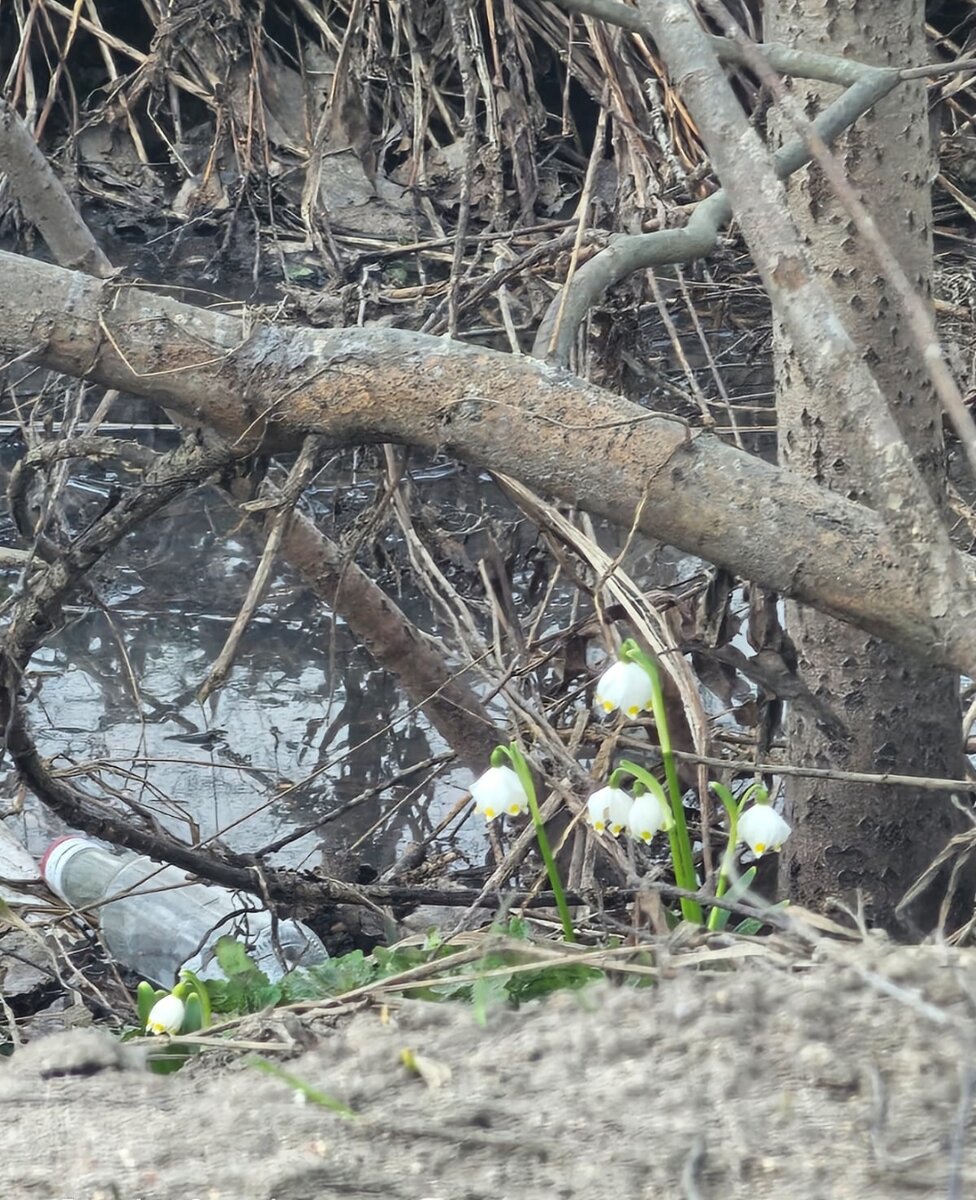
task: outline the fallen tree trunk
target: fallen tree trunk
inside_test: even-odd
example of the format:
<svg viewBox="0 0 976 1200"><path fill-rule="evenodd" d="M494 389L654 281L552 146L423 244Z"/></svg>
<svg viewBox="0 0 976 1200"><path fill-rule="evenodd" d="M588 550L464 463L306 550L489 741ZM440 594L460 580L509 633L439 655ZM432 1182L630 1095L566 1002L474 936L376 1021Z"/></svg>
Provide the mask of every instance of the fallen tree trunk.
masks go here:
<svg viewBox="0 0 976 1200"><path fill-rule="evenodd" d="M912 567L917 555L903 552L878 515L676 421L641 408L556 368L468 345L401 330L291 328L191 307L130 285L101 280L0 252L0 352L149 398L237 442L276 451L295 446L310 432L344 443L397 442L446 451L475 466L490 467L628 527L635 521L646 533L945 664L975 673L971 600Z"/></svg>

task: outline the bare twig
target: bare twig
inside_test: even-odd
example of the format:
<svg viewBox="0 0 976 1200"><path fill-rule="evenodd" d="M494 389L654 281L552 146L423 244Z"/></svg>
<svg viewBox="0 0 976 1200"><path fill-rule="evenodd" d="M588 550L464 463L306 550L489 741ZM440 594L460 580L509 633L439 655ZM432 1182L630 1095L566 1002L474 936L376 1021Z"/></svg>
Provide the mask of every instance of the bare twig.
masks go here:
<svg viewBox="0 0 976 1200"><path fill-rule="evenodd" d="M234 661L241 638L251 621L265 591L295 505L316 468L324 440L319 437L308 437L305 441L286 483L287 499L277 507L258 565L238 614L234 621L223 646L197 693L197 701L201 704L226 681Z"/></svg>
<svg viewBox="0 0 976 1200"><path fill-rule="evenodd" d="M733 773L808 777L869 784L905 786L926 790L964 794L976 790L976 781L884 773L855 772L823 768L804 767L778 763L737 761L673 750L675 757Z"/></svg>

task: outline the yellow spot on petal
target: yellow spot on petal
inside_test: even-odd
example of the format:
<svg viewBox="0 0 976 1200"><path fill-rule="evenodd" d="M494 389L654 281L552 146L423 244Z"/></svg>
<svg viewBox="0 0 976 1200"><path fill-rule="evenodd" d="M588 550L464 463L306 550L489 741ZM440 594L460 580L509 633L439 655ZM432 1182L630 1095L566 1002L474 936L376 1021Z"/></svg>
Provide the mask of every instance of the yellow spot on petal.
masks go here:
<svg viewBox="0 0 976 1200"><path fill-rule="evenodd" d="M497 814L495 810L491 807L486 806L483 811L484 811L484 815L487 820L493 820Z"/></svg>
<svg viewBox="0 0 976 1200"><path fill-rule="evenodd" d="M507 810L508 814L512 816L516 816L520 814L521 810L520 805L516 802L512 802L509 806Z"/></svg>
<svg viewBox="0 0 976 1200"><path fill-rule="evenodd" d="M598 698L598 702L601 706L605 713L609 713L613 711L614 705L612 702Z"/></svg>
<svg viewBox="0 0 976 1200"><path fill-rule="evenodd" d="M641 710L639 706L632 706L626 710L627 716L632 718L636 718L639 714Z"/></svg>
<svg viewBox="0 0 976 1200"><path fill-rule="evenodd" d="M765 843L756 843L753 848L756 854L763 854L767 848Z"/></svg>
<svg viewBox="0 0 976 1200"><path fill-rule="evenodd" d="M605 831L606 827L604 822L598 820L593 822L593 827L596 832L601 834Z"/></svg>

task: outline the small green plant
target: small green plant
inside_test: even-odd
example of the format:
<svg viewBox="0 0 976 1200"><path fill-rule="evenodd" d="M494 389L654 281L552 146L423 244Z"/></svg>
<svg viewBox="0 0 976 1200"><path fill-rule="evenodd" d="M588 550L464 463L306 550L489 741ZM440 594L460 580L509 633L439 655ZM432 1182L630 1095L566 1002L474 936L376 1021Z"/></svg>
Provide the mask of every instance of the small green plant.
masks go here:
<svg viewBox="0 0 976 1200"><path fill-rule="evenodd" d="M576 990L605 977L604 969L581 962L543 962L524 922L517 918L491 931L480 954L472 955L470 947L445 943L434 933L423 944L376 948L369 956L358 950L291 973L274 983L252 962L243 946L228 937L217 942L217 959L227 979L203 981L188 971L170 993L143 982L136 991L140 1025L125 1037L146 1033L169 1039L150 1053L150 1067L159 1074L178 1070L198 1047L179 1038L208 1029L213 1014L227 1016L244 1015L280 1005L301 1005L372 992L399 994L436 1003L461 1002L471 1005L476 1019L483 1024L490 1008L502 1006L514 1008L559 990ZM284 1080L301 1092L300 1083Z"/></svg>
<svg viewBox="0 0 976 1200"><path fill-rule="evenodd" d="M212 1008L208 986L191 971L184 969L181 973L180 981L169 993L143 980L137 987L136 999L139 1028L136 1032L154 1036L167 1035L171 1037L199 1032L209 1026ZM151 1069L157 1074L167 1074L179 1069L194 1050L194 1046L176 1043L151 1053L149 1059Z"/></svg>
<svg viewBox="0 0 976 1200"><path fill-rule="evenodd" d="M238 1013L243 1014L262 1011L281 1002L284 992L280 982L272 983L247 954L243 945L234 938L223 936L215 943L215 956L226 980L207 980L206 985L213 1011L220 1013Z"/></svg>
<svg viewBox="0 0 976 1200"><path fill-rule="evenodd" d="M575 942L575 933L557 865L553 856L539 808L532 776L527 761L515 742L507 746L499 746L492 752L490 768L471 787L476 809L490 821L502 814L517 815L529 811L533 823L537 841L560 917L566 941Z"/></svg>
<svg viewBox="0 0 976 1200"><path fill-rule="evenodd" d="M693 848L685 819L683 799L672 745L659 666L630 638L622 644L618 660L604 672L597 684L595 702L606 714L619 710L630 720L644 712L652 712L658 736L666 788L644 767L627 759L620 762L610 776L608 784L588 797L586 819L598 835L609 831L614 837L625 831L639 841L649 842L660 829L667 831L676 885L687 891L697 891L700 885L694 864ZM733 878L739 841L746 843L756 855L779 850L791 831L788 823L771 808L767 789L756 783L745 790L737 803L725 785L711 784L729 815L728 841L716 887L716 897L734 901L745 895L756 874L754 867ZM706 922L700 902L685 896L680 901L682 916L697 925ZM707 927L714 930L724 928L728 918L728 911L712 908ZM739 931L758 931L758 923L752 920L749 925L739 925ZM635 781L632 795L623 789L628 776ZM752 808L744 807L752 799Z"/></svg>

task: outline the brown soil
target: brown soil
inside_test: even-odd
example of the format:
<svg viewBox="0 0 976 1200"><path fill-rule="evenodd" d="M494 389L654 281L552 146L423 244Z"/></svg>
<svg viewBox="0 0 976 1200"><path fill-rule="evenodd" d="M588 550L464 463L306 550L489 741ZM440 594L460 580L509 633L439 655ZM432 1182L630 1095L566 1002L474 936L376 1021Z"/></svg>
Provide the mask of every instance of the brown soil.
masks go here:
<svg viewBox="0 0 976 1200"><path fill-rule="evenodd" d="M482 1030L467 1008L400 1001L331 1020L274 1013L238 1036L296 1041L294 1056L280 1061L293 1076L355 1109L354 1120L297 1098L291 1087L221 1053L201 1056L177 1076L158 1077L141 1070L138 1050L92 1030L55 1034L22 1049L0 1071L0 1096L5 1127L0 1194L26 1200L306 1200L344 1196L415 1200L509 1200L556 1197L820 1200L976 1196L973 1090L976 1073L976 955L970 951L868 944L823 944L811 960L791 963L772 957L736 964L677 968L654 989L638 991L601 985L511 1013L495 1010ZM433 1087L405 1069L400 1054L407 1047L433 1064Z"/></svg>

